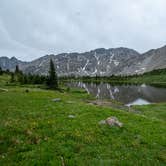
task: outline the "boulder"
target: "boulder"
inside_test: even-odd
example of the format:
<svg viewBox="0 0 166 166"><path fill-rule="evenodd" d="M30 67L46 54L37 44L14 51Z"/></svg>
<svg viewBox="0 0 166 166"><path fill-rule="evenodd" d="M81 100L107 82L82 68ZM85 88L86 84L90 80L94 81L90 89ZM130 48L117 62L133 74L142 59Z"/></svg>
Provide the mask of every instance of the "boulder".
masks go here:
<svg viewBox="0 0 166 166"><path fill-rule="evenodd" d="M116 117L109 117L104 121L106 121L106 125L107 123L110 127L115 126L122 127L123 126L123 122L122 124Z"/></svg>
<svg viewBox="0 0 166 166"><path fill-rule="evenodd" d="M75 115L68 115L68 118L75 118Z"/></svg>
<svg viewBox="0 0 166 166"><path fill-rule="evenodd" d="M56 98L51 100L54 102L60 102L62 100L60 98Z"/></svg>
<svg viewBox="0 0 166 166"><path fill-rule="evenodd" d="M106 120L103 120L99 121L99 123L100 125L105 124L106 124Z"/></svg>

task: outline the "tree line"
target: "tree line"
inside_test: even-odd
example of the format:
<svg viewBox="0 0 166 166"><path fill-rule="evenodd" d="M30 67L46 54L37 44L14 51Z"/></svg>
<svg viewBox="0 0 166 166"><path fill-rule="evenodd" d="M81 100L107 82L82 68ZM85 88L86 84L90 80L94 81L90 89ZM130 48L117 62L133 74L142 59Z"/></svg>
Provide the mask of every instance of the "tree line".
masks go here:
<svg viewBox="0 0 166 166"><path fill-rule="evenodd" d="M0 68L0 75L5 74L10 74L10 83L14 83L27 84L44 84L48 87L46 88L53 89L58 89L59 85L58 87L58 78L53 61L52 60L51 58L50 62L48 75L44 76L46 75L30 74L32 73L26 74L24 73L20 70L18 65L16 65L15 70L16 71L12 72L8 70L3 71L1 67Z"/></svg>
<svg viewBox="0 0 166 166"><path fill-rule="evenodd" d="M108 81L121 82L125 81L124 82L129 80L133 78L138 78L146 76L159 75L166 75L166 69L155 69L155 70L148 72L142 73L142 74L126 75L119 75L103 76L98 76L100 75L92 76L78 76L72 75L60 77L59 79L63 81L75 80L88 82L95 82Z"/></svg>
<svg viewBox="0 0 166 166"><path fill-rule="evenodd" d="M142 74L128 75L117 75L105 76L101 76L97 75L92 77L90 76L83 76L81 77L73 75L60 77L58 78L53 61L51 59L50 62L49 71L47 76L42 75L30 74L25 74L20 70L18 65L17 64L14 72L10 72L7 68L4 72L0 66L0 75L2 75L4 73L9 74L11 75L11 79L10 81L11 83L18 82L21 84L43 84L47 85L48 88L53 89L57 89L58 87L58 80L65 81L73 80L90 81L94 81L98 82L103 80L104 81L110 81L118 82L127 81L133 78L142 77L149 75L166 75L166 69L158 69L148 72Z"/></svg>

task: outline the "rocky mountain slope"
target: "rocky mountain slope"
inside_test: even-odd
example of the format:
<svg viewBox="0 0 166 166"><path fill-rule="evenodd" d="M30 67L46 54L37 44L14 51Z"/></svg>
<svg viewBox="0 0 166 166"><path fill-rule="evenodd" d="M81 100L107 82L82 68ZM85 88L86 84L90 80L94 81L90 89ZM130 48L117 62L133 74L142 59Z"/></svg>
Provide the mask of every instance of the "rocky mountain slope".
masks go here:
<svg viewBox="0 0 166 166"><path fill-rule="evenodd" d="M19 65L22 69L22 65L23 66L27 64L27 62L24 62L19 60L14 57L10 58L6 57L2 56L4 57L0 57L0 67L4 70L8 70L6 69L13 70L14 70L16 66L17 65Z"/></svg>
<svg viewBox="0 0 166 166"><path fill-rule="evenodd" d="M21 69L26 73L44 74L48 74L49 62L51 58L56 65L57 71L59 75L72 75L81 76L86 75L93 76L97 75L104 76L108 76L113 74L116 75L127 75L138 74L142 73L156 69L162 68L166 68L166 46L161 48L149 51L143 54L138 53L134 50L126 48L118 48L106 49L102 48L83 53L66 53L55 55L47 55L45 56L30 62L23 62L14 58L14 57L10 59L6 57L0 57L0 66L4 69L14 70L15 66L18 64Z"/></svg>

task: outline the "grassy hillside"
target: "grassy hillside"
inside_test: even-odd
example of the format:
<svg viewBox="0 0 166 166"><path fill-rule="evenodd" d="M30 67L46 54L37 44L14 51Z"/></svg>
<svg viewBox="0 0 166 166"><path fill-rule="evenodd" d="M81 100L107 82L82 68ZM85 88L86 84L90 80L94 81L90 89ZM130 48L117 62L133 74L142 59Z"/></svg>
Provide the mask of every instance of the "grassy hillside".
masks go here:
<svg viewBox="0 0 166 166"><path fill-rule="evenodd" d="M142 76L129 78L129 79L125 81L128 83L133 83L140 84L144 83L156 86L161 86L166 87L166 75L164 74L162 75L144 75Z"/></svg>
<svg viewBox="0 0 166 166"><path fill-rule="evenodd" d="M81 166L90 165L125 165L129 166L138 165L166 165L166 103L153 105L136 107L139 111L139 113L126 112L122 110L116 110L110 107L100 107L86 103L86 99L92 99L83 91L74 89L68 92L61 93L57 91L50 91L31 87L8 86L3 84L7 78L0 76L0 86L9 90L7 91L0 91L0 161L1 165L28 165L70 165L72 166L77 165ZM115 127L110 127L105 124L99 124L100 121L111 116L115 116L125 125L121 128ZM60 98L60 102L52 102L56 98Z"/></svg>
<svg viewBox="0 0 166 166"><path fill-rule="evenodd" d="M142 75L138 76L129 77L128 80L130 82L142 83L143 82L148 84L165 85L166 87L166 69L158 69L160 70L156 70L149 72L148 72Z"/></svg>

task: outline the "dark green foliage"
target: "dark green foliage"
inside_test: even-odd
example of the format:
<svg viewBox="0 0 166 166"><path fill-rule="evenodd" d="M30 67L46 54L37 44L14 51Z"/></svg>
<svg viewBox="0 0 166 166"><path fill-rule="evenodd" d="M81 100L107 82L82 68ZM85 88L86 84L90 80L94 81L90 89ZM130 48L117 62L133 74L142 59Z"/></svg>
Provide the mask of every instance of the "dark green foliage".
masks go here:
<svg viewBox="0 0 166 166"><path fill-rule="evenodd" d="M13 83L15 82L15 77L14 73L11 73L11 75L10 82Z"/></svg>
<svg viewBox="0 0 166 166"><path fill-rule="evenodd" d="M27 93L29 93L29 90L27 89L24 91Z"/></svg>
<svg viewBox="0 0 166 166"><path fill-rule="evenodd" d="M15 72L15 74L18 74L20 72L19 67L20 66L16 65Z"/></svg>
<svg viewBox="0 0 166 166"><path fill-rule="evenodd" d="M24 79L24 84L27 84L28 83L28 79L27 75L24 75L23 81Z"/></svg>
<svg viewBox="0 0 166 166"><path fill-rule="evenodd" d="M46 76L36 75L29 74L25 74L20 70L18 66L17 65L14 73L11 72L11 77L10 82L12 83L16 82L14 83L27 84L45 84L47 80L47 77Z"/></svg>
<svg viewBox="0 0 166 166"><path fill-rule="evenodd" d="M19 82L22 84L24 84L24 76L22 72L21 72L17 75L18 81Z"/></svg>
<svg viewBox="0 0 166 166"><path fill-rule="evenodd" d="M49 75L47 81L47 85L49 89L58 89L58 78L56 73L54 64L52 60L50 60L50 62Z"/></svg>
<svg viewBox="0 0 166 166"><path fill-rule="evenodd" d="M68 86L66 90L68 92L70 92L70 87Z"/></svg>
<svg viewBox="0 0 166 166"><path fill-rule="evenodd" d="M26 75L27 74L20 74L19 77L19 82L22 84L45 84L47 77L46 76L34 75L30 74Z"/></svg>
<svg viewBox="0 0 166 166"><path fill-rule="evenodd" d="M4 74L3 73L3 71L1 67L0 68L0 75Z"/></svg>
<svg viewBox="0 0 166 166"><path fill-rule="evenodd" d="M143 74L127 75L121 75L101 76L97 76L97 75L92 77L88 76L78 77L70 77L72 76L66 77L61 77L60 80L65 82L74 81L91 82L99 83L104 82L110 83L113 84L143 84L141 83L151 84L157 86L157 85L159 86L166 87L166 69L157 69Z"/></svg>
<svg viewBox="0 0 166 166"><path fill-rule="evenodd" d="M23 81L23 74L21 70L19 70L19 66L17 64L15 70L14 74L14 78L16 82L20 82L21 84Z"/></svg>
<svg viewBox="0 0 166 166"><path fill-rule="evenodd" d="M143 74L145 75L155 75L166 74L166 69L157 69L155 70L149 72Z"/></svg>

